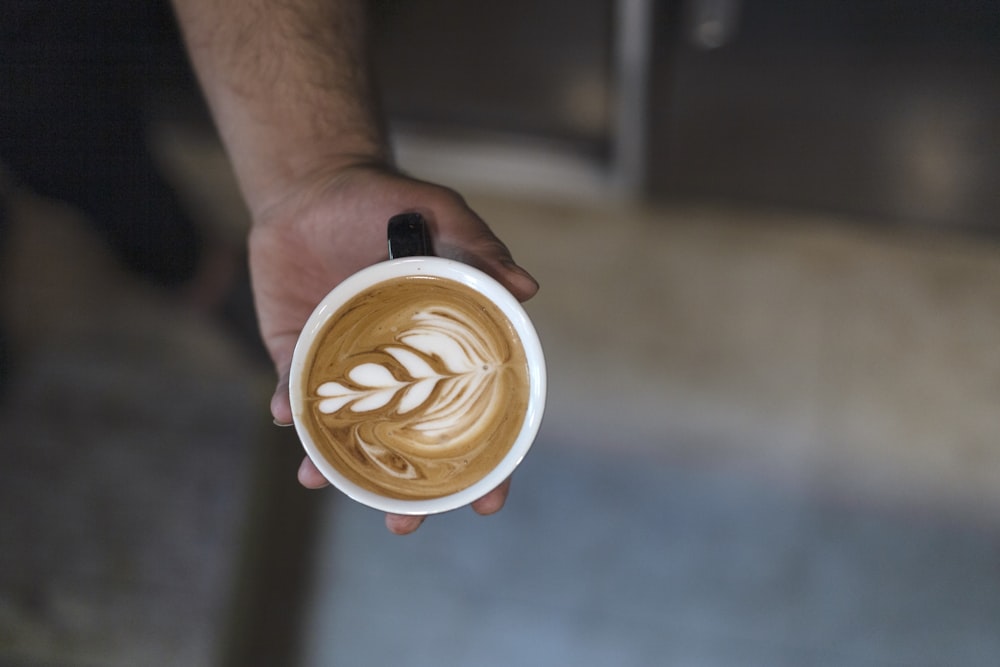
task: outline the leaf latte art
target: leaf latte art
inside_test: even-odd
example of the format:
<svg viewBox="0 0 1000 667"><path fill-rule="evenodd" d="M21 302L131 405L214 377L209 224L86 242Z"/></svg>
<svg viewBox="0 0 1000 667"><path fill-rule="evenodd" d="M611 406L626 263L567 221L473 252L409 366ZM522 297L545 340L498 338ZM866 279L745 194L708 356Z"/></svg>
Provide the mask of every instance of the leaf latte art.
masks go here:
<svg viewBox="0 0 1000 667"><path fill-rule="evenodd" d="M471 288L445 278L411 276L382 282L356 295L329 319L311 352L304 381L308 427L325 458L352 482L375 492L397 498L416 499L440 497L468 487L489 472L510 449L524 421L528 392L527 362L516 331L499 308Z"/></svg>

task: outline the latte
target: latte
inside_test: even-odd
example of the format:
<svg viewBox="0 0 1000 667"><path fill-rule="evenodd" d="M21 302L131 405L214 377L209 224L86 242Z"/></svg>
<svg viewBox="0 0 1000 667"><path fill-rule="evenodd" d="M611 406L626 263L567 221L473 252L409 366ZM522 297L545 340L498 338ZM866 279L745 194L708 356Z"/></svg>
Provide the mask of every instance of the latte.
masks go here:
<svg viewBox="0 0 1000 667"><path fill-rule="evenodd" d="M382 496L410 500L438 498L466 489L493 470L508 452L521 431L530 398L529 373L525 352L515 328L497 305L467 285L445 278L427 275L395 277L368 287L349 299L326 322L310 347L301 378L302 420L320 454L349 481Z"/></svg>

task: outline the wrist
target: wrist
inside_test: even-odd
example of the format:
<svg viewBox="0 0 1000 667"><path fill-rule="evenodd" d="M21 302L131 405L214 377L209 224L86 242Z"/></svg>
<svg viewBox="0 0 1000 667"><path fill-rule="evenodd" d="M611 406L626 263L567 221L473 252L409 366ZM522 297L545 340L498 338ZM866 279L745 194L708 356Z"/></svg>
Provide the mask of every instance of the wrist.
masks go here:
<svg viewBox="0 0 1000 667"><path fill-rule="evenodd" d="M316 202L329 201L352 192L358 194L364 191L367 175L388 175L398 173L390 161L377 152L359 153L332 153L326 156L317 156L314 161L303 161L294 168L273 176L263 183L251 194L245 191L245 199L249 209L251 222L255 226L293 219L309 209Z"/></svg>
<svg viewBox="0 0 1000 667"><path fill-rule="evenodd" d="M234 156L233 160L239 185L254 222L269 217L269 213L297 199L305 201L334 186L350 174L362 169L392 169L385 150L375 146L357 146L355 151L345 147L322 152L314 147L308 151L293 152L287 155L275 154L251 158L241 168L240 161Z"/></svg>

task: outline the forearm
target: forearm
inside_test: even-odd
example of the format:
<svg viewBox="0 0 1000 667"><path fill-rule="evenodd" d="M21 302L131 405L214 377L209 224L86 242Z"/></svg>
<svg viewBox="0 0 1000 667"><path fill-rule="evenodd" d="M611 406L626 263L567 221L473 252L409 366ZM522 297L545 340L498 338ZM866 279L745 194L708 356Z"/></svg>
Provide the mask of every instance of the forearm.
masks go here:
<svg viewBox="0 0 1000 667"><path fill-rule="evenodd" d="M367 67L365 11L362 0L173 0L193 64L250 209L258 214L283 196L289 186L320 173L334 173L343 166L386 159L387 151Z"/></svg>

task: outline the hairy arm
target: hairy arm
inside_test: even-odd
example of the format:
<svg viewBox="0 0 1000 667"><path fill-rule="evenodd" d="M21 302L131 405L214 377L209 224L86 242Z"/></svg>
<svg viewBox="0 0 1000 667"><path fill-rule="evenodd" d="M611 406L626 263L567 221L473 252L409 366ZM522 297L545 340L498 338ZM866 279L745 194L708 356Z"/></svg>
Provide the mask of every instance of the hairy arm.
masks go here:
<svg viewBox="0 0 1000 667"><path fill-rule="evenodd" d="M259 214L277 203L292 183L304 182L314 171L329 171L353 165L389 160L369 74L364 3L359 0L174 0L175 8L194 67L234 167L241 189L252 212Z"/></svg>

